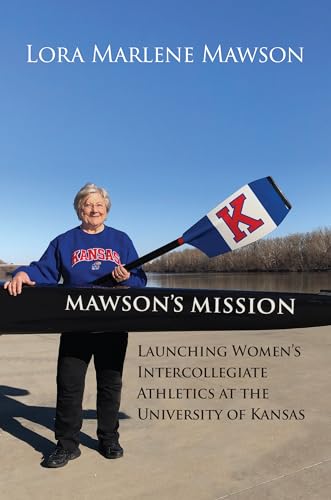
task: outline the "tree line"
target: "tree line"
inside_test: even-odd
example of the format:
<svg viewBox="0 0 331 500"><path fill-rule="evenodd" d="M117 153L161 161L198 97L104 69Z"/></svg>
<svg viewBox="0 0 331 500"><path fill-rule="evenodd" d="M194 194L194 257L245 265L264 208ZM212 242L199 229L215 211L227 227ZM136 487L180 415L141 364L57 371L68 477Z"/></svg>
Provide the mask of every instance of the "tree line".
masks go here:
<svg viewBox="0 0 331 500"><path fill-rule="evenodd" d="M157 259L144 265L144 271L149 272L174 273L179 272L234 272L257 271L320 271L331 270L331 228L324 228L306 233L298 233L283 237L260 240L243 248L212 258L208 258L199 250L187 248L182 251L174 251L164 255ZM6 264L0 260L0 280L6 279L17 266L10 264Z"/></svg>
<svg viewBox="0 0 331 500"><path fill-rule="evenodd" d="M331 228L323 228L307 233L298 233L287 236L261 240L242 248L210 259L197 249L186 249L182 251L173 251L158 258L144 266L145 271L152 272L172 273L181 272L233 272L256 271L316 271L331 270Z"/></svg>
<svg viewBox="0 0 331 500"><path fill-rule="evenodd" d="M11 273L17 266L9 264L7 264L3 261L0 258L0 280L4 280L9 279L7 278L11 276Z"/></svg>

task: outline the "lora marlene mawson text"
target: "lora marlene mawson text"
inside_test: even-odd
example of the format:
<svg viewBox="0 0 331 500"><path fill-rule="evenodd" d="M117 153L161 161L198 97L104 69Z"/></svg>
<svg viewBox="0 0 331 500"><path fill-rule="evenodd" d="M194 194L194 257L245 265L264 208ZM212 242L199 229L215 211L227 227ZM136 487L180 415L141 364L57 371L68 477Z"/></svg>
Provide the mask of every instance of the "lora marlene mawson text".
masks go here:
<svg viewBox="0 0 331 500"><path fill-rule="evenodd" d="M50 46L36 47L32 44L26 44L26 62L30 64L40 63L44 64L57 63L80 63L141 64L164 64L177 63L190 64L194 63L215 64L259 64L304 63L304 47L278 46L269 47L265 46L244 47L240 46L231 47L219 44L212 47L206 44L200 47L187 46L173 47L163 46L143 47L131 46L126 47L109 45L101 47L96 44L87 48L59 46L54 47Z"/></svg>

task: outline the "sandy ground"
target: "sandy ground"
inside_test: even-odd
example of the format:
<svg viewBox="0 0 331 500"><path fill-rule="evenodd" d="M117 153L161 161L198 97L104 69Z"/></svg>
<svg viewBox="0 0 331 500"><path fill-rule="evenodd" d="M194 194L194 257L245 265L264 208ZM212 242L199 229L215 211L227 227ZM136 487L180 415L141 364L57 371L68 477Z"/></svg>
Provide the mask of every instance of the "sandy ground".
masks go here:
<svg viewBox="0 0 331 500"><path fill-rule="evenodd" d="M5 335L0 338L1 353L0 376L0 441L1 447L0 498L4 500L72 499L93 500L104 498L115 500L147 499L170 500L286 500L329 500L331 496L331 407L329 386L331 378L331 327L264 332L131 333L125 368L120 427L125 456L118 460L105 460L96 450L95 380L93 362L89 368L86 384L80 458L59 469L46 469L41 466L42 457L52 449L55 399L55 376L58 341L58 335ZM139 377L139 366L146 368L165 367L209 369L222 367L265 368L266 378L191 378L187 379ZM226 357L139 357L139 344L144 355L150 346L225 346ZM214 393L213 399L142 399L141 388L204 389L201 395ZM233 346L282 347L290 348L291 356L234 356ZM177 412L177 419L171 419L172 410L193 409L201 416L201 410L223 410L218 419L180 420L184 412ZM266 419L273 410L295 410L296 418L290 420ZM169 410L163 420L143 418L151 414L145 409ZM260 390L259 395L269 398L250 398L258 392L245 391L249 398L243 399L243 388ZM260 408L260 412L253 419L252 408ZM304 410L302 420L298 410Z"/></svg>

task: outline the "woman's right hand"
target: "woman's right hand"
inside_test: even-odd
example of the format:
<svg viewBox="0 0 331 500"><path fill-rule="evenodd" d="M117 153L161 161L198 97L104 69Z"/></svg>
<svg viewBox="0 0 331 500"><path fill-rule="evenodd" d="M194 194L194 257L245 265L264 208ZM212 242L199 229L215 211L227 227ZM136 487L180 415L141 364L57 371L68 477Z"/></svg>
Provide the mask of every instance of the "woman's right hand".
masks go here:
<svg viewBox="0 0 331 500"><path fill-rule="evenodd" d="M30 279L29 275L25 272L21 271L16 274L12 279L13 280L9 280L4 283L4 289L8 290L9 294L13 296L15 296L22 293L22 286L25 285L34 286L36 283Z"/></svg>

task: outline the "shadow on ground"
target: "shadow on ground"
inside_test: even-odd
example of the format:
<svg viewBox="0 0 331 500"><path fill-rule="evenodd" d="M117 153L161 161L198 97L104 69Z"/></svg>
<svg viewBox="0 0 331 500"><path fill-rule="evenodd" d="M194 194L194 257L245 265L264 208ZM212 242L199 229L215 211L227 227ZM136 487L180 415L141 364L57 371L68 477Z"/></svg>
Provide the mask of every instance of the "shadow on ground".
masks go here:
<svg viewBox="0 0 331 500"><path fill-rule="evenodd" d="M54 442L46 438L34 431L22 425L18 418L23 418L32 422L43 426L53 431L54 430L55 408L51 407L35 406L28 406L15 398L29 395L29 391L25 389L0 385L0 428L18 439L28 444L44 456L47 456L54 447ZM81 433L81 444L91 449L97 449L97 440L82 432ZM96 419L96 410L83 410L83 419ZM130 417L124 413L120 412L119 419L126 419Z"/></svg>

